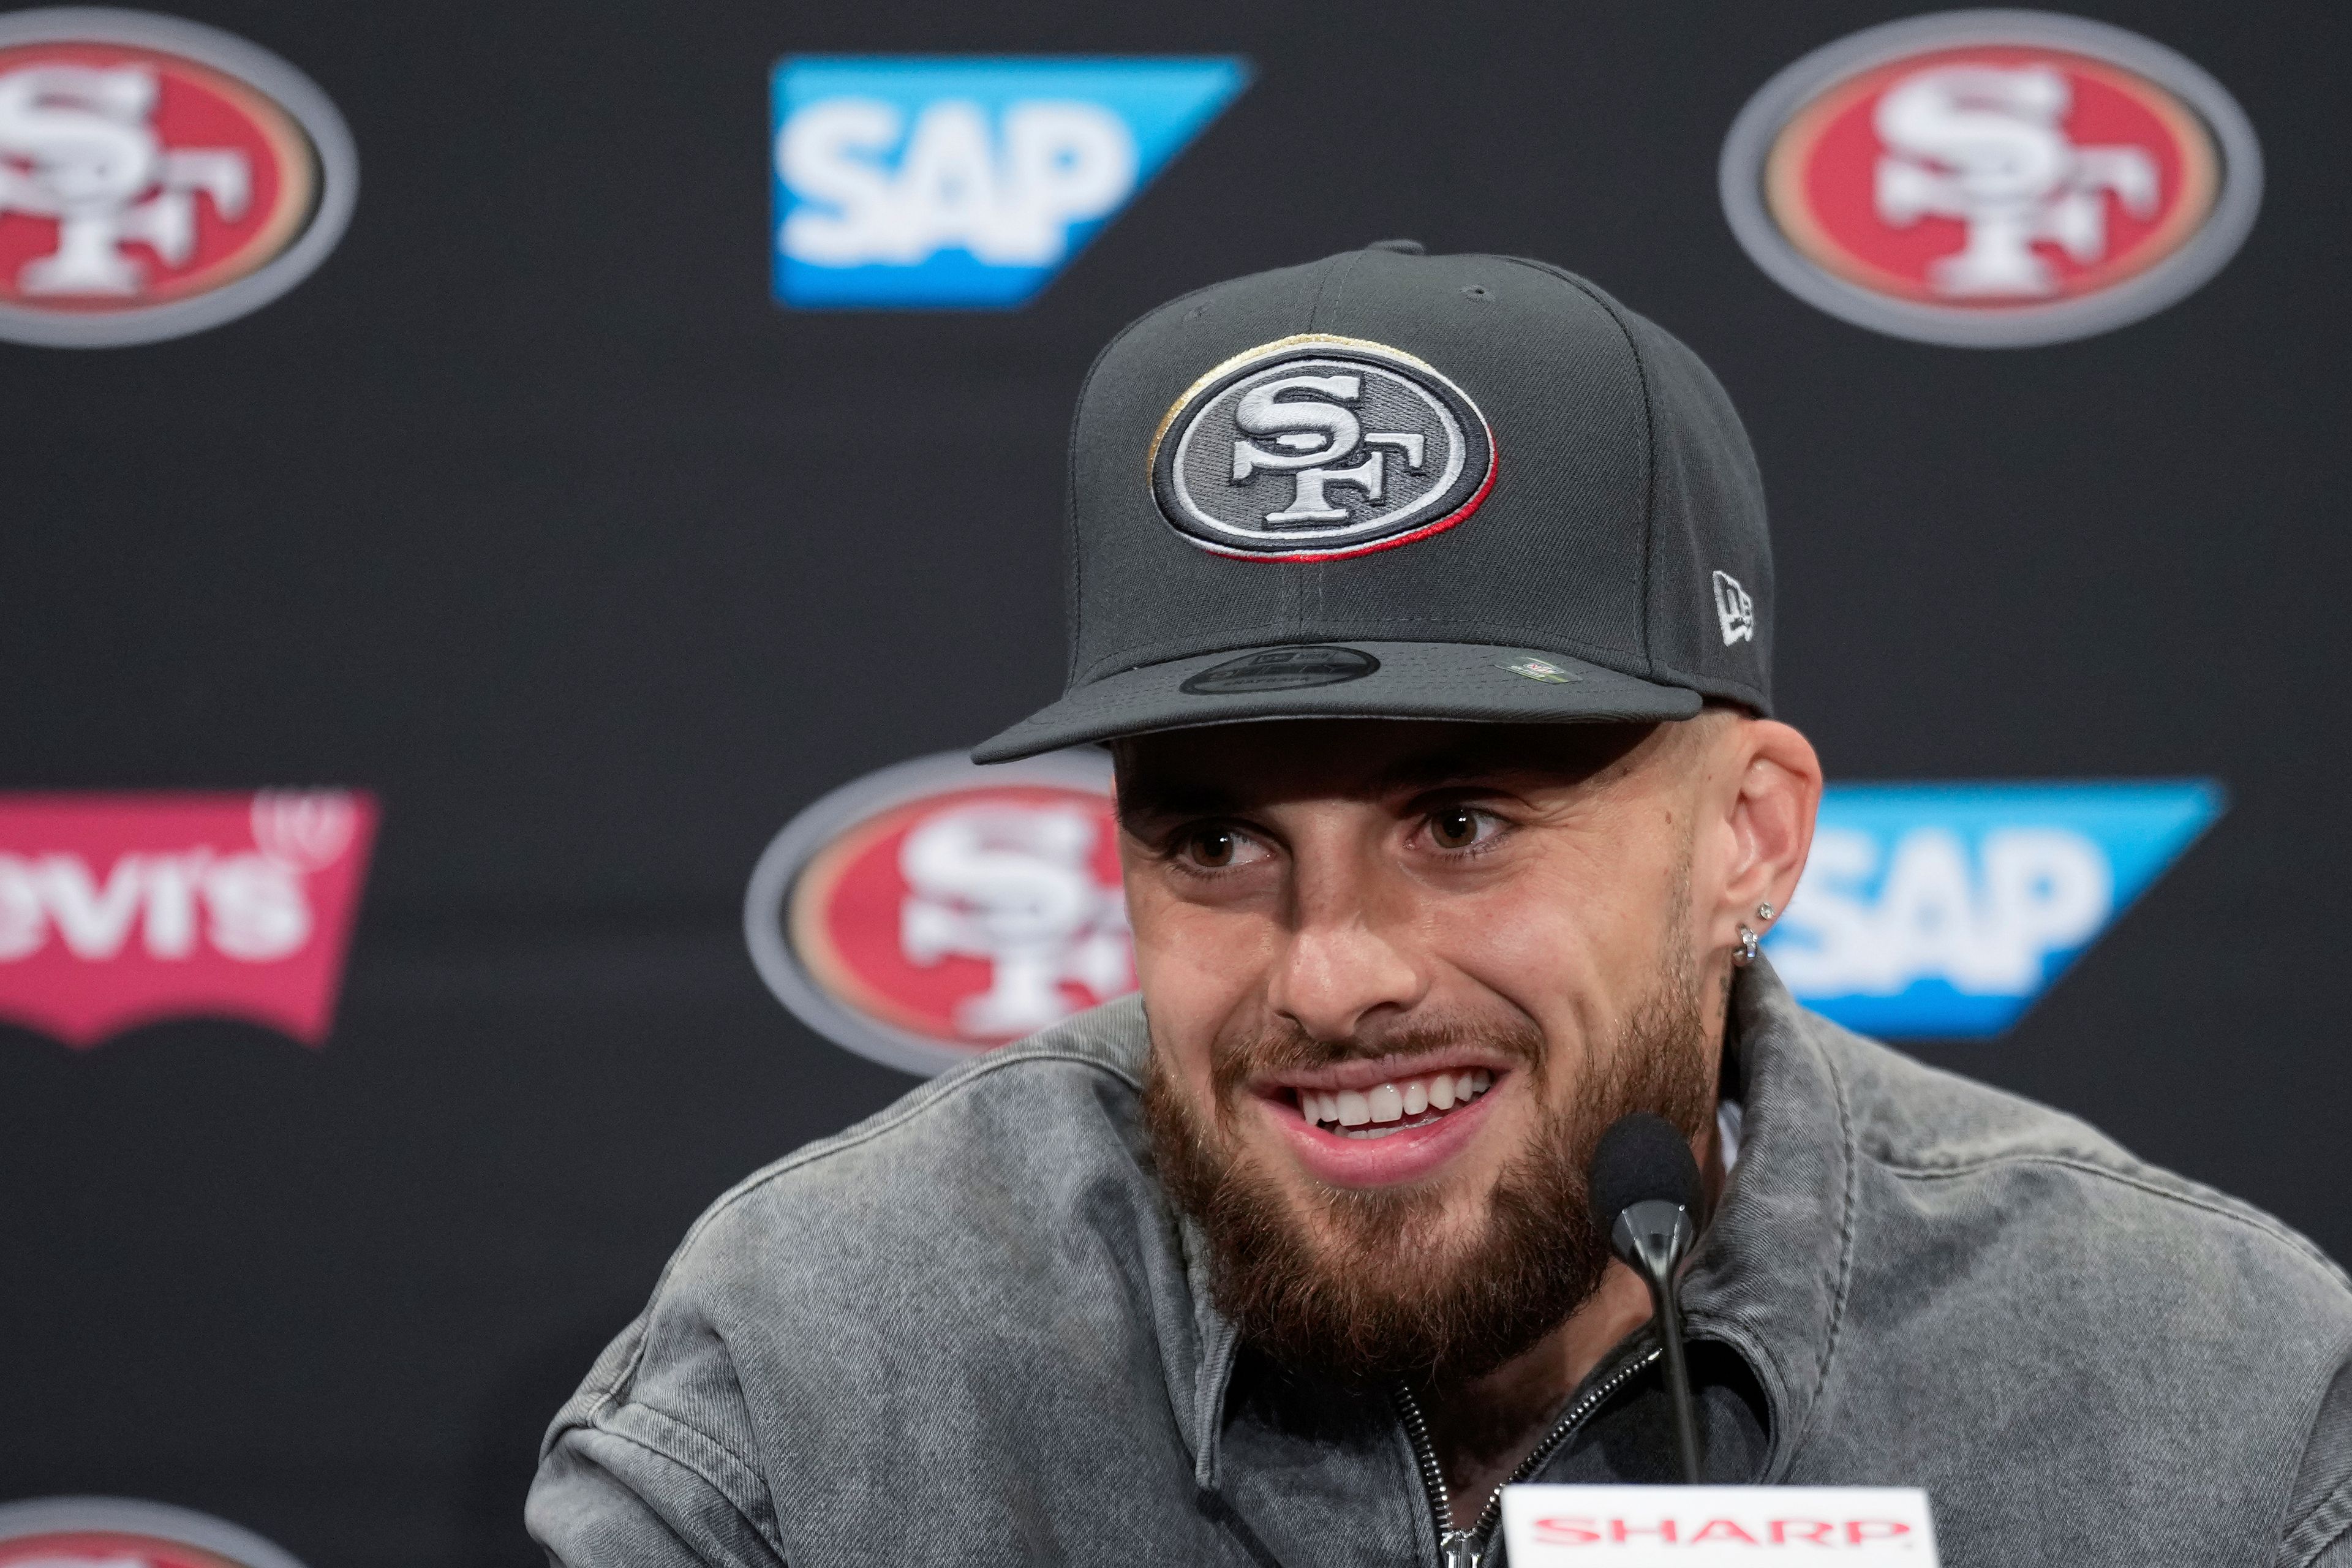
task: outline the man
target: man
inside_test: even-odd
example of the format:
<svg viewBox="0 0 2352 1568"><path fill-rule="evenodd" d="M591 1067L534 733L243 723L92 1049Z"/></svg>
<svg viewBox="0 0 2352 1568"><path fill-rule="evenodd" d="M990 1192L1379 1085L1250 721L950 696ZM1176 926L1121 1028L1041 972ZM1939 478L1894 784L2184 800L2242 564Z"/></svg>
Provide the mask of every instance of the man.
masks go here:
<svg viewBox="0 0 2352 1568"><path fill-rule="evenodd" d="M1586 1170L1601 1132L1631 1110L1663 1115L1690 1139L1712 1209L1682 1286L1709 1476L1727 1482L1924 1485L1948 1564L2352 1563L2352 1289L2315 1248L2265 1215L2134 1159L2082 1123L1913 1063L1799 1009L1755 950L1802 870L1822 783L1813 750L1770 712L1771 573L1759 482L1729 402L1689 350L1587 283L1541 264L1390 243L1187 295L1128 328L1089 374L1072 438L1072 673L1064 699L979 749L987 762L1093 741L1112 743L1141 991L926 1086L874 1119L757 1173L711 1209L551 1431L528 1519L555 1561L579 1568L843 1563L1494 1563L1500 1483L1675 1479L1675 1452L1645 1292L1586 1213Z"/></svg>

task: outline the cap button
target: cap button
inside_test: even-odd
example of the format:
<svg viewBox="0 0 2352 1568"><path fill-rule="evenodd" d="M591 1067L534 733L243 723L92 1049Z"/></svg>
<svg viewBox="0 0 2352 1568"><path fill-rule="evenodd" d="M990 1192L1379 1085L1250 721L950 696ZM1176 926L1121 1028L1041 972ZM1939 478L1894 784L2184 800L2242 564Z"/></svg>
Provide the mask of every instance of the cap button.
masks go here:
<svg viewBox="0 0 2352 1568"><path fill-rule="evenodd" d="M1421 241L1406 238L1391 238L1371 241L1363 247L1367 250L1387 252L1404 255L1422 256L1426 254L1426 248Z"/></svg>

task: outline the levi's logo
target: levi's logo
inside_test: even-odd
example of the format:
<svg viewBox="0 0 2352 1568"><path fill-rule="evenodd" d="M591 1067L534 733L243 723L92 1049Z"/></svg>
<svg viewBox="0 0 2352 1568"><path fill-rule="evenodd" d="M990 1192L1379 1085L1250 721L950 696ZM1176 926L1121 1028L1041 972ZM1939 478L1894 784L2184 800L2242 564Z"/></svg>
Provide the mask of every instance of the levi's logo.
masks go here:
<svg viewBox="0 0 2352 1568"><path fill-rule="evenodd" d="M1503 1521L1509 1560L1518 1568L1601 1560L1623 1565L1669 1563L1697 1567L1781 1560L1826 1561L1864 1568L1933 1568L1937 1556L1925 1493L1915 1489L1869 1488L1523 1486L1506 1489Z"/></svg>
<svg viewBox="0 0 2352 1568"><path fill-rule="evenodd" d="M0 1017L82 1047L132 1027L173 1017L205 1016L247 1018L315 1047L326 1039L375 826L376 805L362 793L267 791L257 794L117 794L0 795Z"/></svg>

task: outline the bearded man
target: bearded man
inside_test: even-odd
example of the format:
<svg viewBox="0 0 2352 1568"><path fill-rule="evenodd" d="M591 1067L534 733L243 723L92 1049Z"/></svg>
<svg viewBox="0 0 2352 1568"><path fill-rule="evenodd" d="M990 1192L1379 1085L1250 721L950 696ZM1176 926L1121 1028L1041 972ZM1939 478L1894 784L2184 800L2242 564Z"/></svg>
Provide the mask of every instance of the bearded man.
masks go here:
<svg viewBox="0 0 2352 1568"><path fill-rule="evenodd" d="M1091 742L1112 746L1140 993L989 1056L747 1180L709 1211L551 1431L527 1517L555 1563L583 1568L885 1562L1493 1565L1502 1483L1673 1480L1676 1452L1646 1291L1587 1214L1586 1173L1601 1133L1626 1112L1654 1112L1685 1133L1705 1175L1706 1224L1681 1286L1708 1477L1728 1482L1924 1486L1951 1564L2352 1564L2352 1289L2317 1250L2265 1215L2136 1160L2081 1122L1909 1061L1798 1007L1756 950L1804 867L1822 774L1803 736L1770 717L1771 570L1759 479L1728 399L1687 348L1585 281L1541 264L1387 243L1184 296L1120 333L1088 375L1072 438L1072 666L1065 697L978 750L985 763Z"/></svg>

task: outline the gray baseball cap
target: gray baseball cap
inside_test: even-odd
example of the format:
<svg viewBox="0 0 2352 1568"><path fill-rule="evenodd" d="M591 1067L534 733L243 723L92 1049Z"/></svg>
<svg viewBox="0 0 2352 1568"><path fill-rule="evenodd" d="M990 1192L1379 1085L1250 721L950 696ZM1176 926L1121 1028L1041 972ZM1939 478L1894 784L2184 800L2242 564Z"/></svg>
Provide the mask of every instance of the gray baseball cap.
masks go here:
<svg viewBox="0 0 2352 1568"><path fill-rule="evenodd" d="M1100 353L1081 391L1070 446L1069 669L1063 698L975 749L976 762L1004 762L1081 742L1245 720L1341 716L1507 721L1685 720L1713 697L1769 713L1771 564L1761 486L1750 446L1726 394L1690 349L1582 279L1541 262L1487 255L1426 256L1411 241L1392 242L1218 284L1165 304L1128 327Z"/></svg>

